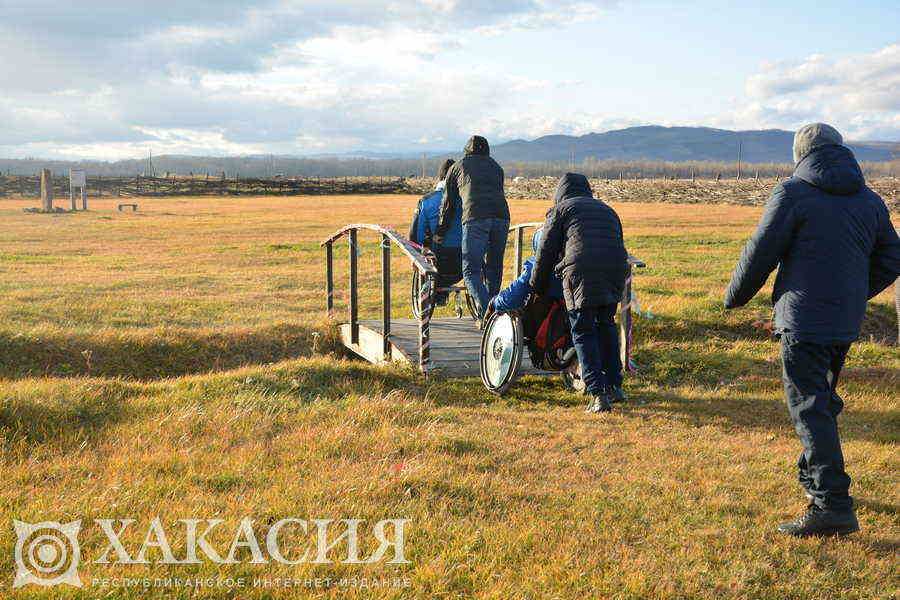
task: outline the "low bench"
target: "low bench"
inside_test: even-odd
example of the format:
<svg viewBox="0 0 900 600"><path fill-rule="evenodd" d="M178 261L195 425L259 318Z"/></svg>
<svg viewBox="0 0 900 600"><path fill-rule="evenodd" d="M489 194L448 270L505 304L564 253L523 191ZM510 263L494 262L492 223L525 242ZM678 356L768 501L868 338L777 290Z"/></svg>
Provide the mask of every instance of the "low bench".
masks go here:
<svg viewBox="0 0 900 600"><path fill-rule="evenodd" d="M137 211L138 209L138 204L136 203L121 203L117 205L117 207L119 211L123 211L123 209L127 207L131 207L133 212Z"/></svg>

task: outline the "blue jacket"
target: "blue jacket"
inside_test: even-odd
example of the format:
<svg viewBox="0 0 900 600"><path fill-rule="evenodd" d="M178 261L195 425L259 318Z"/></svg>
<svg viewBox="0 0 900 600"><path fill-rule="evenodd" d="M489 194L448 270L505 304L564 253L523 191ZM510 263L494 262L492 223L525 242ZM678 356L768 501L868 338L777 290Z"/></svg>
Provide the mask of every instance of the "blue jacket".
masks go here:
<svg viewBox="0 0 900 600"><path fill-rule="evenodd" d="M495 312L507 312L524 306L533 290L530 285L531 275L536 260L533 256L524 262L521 275L505 289L500 292L493 300ZM558 277L553 274L546 295L551 298L562 299L563 295L562 284Z"/></svg>
<svg viewBox="0 0 900 600"><path fill-rule="evenodd" d="M860 168L851 151L843 146L829 145L817 148L798 163L792 178L774 188L756 232L747 244L733 273L725 298L725 308L744 306L759 291L772 271L778 266L773 295L776 333L788 332L803 340L818 343L850 343L858 338L867 300L887 288L900 275L900 242L883 199L866 186Z"/></svg>
<svg viewBox="0 0 900 600"><path fill-rule="evenodd" d="M423 245L426 240L432 238L436 235L442 202L444 197L444 186L423 197L419 202L409 232L409 239L418 244ZM440 244L446 247L462 247L462 228L461 215L458 210Z"/></svg>

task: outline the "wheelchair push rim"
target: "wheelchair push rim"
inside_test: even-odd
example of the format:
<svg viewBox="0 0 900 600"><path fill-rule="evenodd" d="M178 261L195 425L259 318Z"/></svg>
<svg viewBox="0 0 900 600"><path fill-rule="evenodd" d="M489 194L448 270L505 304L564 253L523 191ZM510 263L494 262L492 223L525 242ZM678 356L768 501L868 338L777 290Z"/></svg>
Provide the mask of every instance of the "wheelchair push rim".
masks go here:
<svg viewBox="0 0 900 600"><path fill-rule="evenodd" d="M494 313L485 321L480 351L480 372L483 383L488 390L499 395L503 394L519 374L524 347L523 332L521 319L516 313Z"/></svg>

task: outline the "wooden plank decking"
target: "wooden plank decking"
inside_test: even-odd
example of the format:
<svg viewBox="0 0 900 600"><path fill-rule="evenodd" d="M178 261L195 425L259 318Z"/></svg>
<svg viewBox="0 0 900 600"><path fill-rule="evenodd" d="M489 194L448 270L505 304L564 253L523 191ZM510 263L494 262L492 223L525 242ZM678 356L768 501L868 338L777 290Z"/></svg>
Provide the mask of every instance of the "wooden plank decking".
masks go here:
<svg viewBox="0 0 900 600"><path fill-rule="evenodd" d="M449 377L479 377L479 357L482 332L476 329L471 319L439 318L432 319L430 323L432 368ZM384 363L384 356L381 320L359 320L359 345L350 344L350 323L340 324L341 337L345 346L372 363L379 364ZM417 364L419 359L418 330L418 321L414 319L392 319L391 324L392 360L399 360ZM534 369L527 355L522 360L521 374L550 374Z"/></svg>

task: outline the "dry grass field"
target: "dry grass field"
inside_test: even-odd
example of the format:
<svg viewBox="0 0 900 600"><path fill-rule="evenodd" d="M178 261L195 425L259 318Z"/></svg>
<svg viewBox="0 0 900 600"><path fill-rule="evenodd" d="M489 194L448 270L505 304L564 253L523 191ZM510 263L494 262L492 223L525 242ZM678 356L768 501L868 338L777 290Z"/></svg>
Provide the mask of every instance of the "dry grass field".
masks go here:
<svg viewBox="0 0 900 600"><path fill-rule="evenodd" d="M763 325L772 310L764 293L745 310L725 313L720 300L732 266L761 212L760 207L617 203L630 251L650 265L635 277L644 316L636 318L636 372L625 381L631 400L606 417L583 415L580 398L565 391L559 378L524 378L501 398L487 393L478 380L423 379L408 367L379 368L344 356L324 312L322 238L346 222L380 223L405 231L415 196L309 197L140 199L139 213L117 212L113 200L96 200L87 214L24 215L34 201L0 200L0 552L0 597L107 598L441 598L540 599L811 598L882 599L897 598L900 496L898 492L900 353L886 341L896 333L892 296L887 292L870 304L869 339L853 346L841 388L847 404L841 426L862 532L844 539L800 540L779 537L773 528L805 507L793 467L799 447L781 400L779 351ZM137 518L138 524L121 537L131 549L141 546L150 520L157 516L174 531L177 519L221 517L231 528L209 535L210 542L226 550L239 520L252 517L259 528L283 518L407 518L406 565L276 564L196 565L104 565L91 562L107 545L96 529L81 536L81 578L168 577L407 578L407 587L253 588L31 587L9 590L15 569L13 519L29 522ZM361 233L362 315L375 316L380 305L379 239ZM394 315L408 316L409 261L394 252ZM539 220L548 206L544 200L514 200L513 222ZM346 243L337 247L337 282L346 282ZM172 539L175 556L185 553L182 541Z"/></svg>

